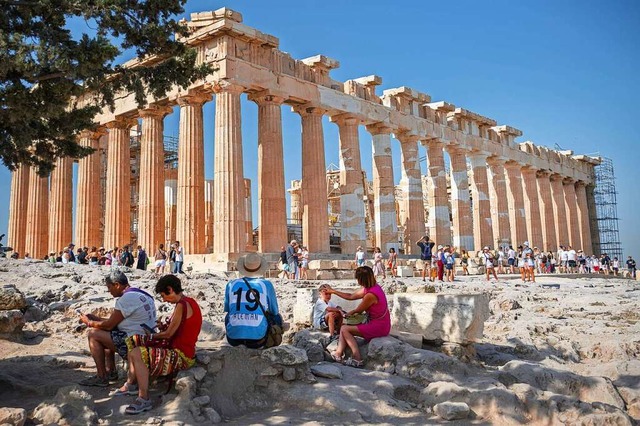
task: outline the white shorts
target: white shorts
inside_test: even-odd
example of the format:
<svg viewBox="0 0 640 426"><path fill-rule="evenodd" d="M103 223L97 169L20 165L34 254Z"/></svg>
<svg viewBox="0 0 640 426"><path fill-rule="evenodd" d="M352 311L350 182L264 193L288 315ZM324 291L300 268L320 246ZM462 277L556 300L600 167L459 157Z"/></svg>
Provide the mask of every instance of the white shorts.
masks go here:
<svg viewBox="0 0 640 426"><path fill-rule="evenodd" d="M166 260L164 259L160 259L155 261L155 266L156 268L163 267L166 265Z"/></svg>

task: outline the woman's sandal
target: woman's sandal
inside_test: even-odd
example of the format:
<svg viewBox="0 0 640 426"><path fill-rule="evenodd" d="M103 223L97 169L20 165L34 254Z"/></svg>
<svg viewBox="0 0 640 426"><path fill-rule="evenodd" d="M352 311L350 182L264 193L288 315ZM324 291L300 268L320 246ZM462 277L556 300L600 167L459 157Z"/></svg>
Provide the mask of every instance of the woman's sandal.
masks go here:
<svg viewBox="0 0 640 426"><path fill-rule="evenodd" d="M109 396L116 396L127 395L134 396L138 394L138 388L137 384L129 384L128 382L124 382L126 383L119 388L109 393Z"/></svg>
<svg viewBox="0 0 640 426"><path fill-rule="evenodd" d="M334 361L338 363L343 363L343 356L339 356L334 353L332 353L331 356Z"/></svg>
<svg viewBox="0 0 640 426"><path fill-rule="evenodd" d="M146 400L138 397L135 402L129 405L125 410L125 414L138 414L147 411L151 410L153 407L151 400Z"/></svg>
<svg viewBox="0 0 640 426"><path fill-rule="evenodd" d="M356 368L363 368L364 364L365 363L361 360L356 360L352 358L349 358L343 361L343 365Z"/></svg>

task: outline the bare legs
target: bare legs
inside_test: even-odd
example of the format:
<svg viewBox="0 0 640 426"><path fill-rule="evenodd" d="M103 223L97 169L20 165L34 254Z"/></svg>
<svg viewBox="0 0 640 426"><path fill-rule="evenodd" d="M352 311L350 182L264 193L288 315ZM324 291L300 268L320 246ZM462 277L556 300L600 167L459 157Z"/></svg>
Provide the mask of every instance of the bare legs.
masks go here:
<svg viewBox="0 0 640 426"><path fill-rule="evenodd" d="M89 348L96 365L97 375L102 378L106 378L108 374L107 371L116 371L115 360L115 355L116 349L113 343L110 332L102 330L90 328L87 333Z"/></svg>
<svg viewBox="0 0 640 426"><path fill-rule="evenodd" d="M336 331L341 329L343 321L342 315L338 312L330 312L326 314L325 321L329 328L330 335L336 334Z"/></svg>
<svg viewBox="0 0 640 426"><path fill-rule="evenodd" d="M135 374L135 378L139 386L138 391L138 396L148 401L149 397L148 393L149 383L149 371L147 366L142 359L140 348L137 347L130 351L128 356L129 360L130 366L133 365L133 371Z"/></svg>
<svg viewBox="0 0 640 426"><path fill-rule="evenodd" d="M353 325L341 327L340 332L340 337L337 350L336 349L335 355L341 358L347 346L349 347L352 353L354 360L361 361L361 355L359 349L358 344L354 336L358 336L362 337L362 334L358 330L357 326Z"/></svg>

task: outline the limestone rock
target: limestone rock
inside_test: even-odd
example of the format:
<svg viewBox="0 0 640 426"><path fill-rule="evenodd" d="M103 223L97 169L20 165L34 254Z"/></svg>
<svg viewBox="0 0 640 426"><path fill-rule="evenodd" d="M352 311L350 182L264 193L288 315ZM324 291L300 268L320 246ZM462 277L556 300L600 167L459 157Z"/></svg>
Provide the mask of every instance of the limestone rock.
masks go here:
<svg viewBox="0 0 640 426"><path fill-rule="evenodd" d="M499 296L498 298L491 300L489 304L491 312L495 314L502 311L505 312L517 309L521 309L522 307L517 300L503 296Z"/></svg>
<svg viewBox="0 0 640 426"><path fill-rule="evenodd" d="M293 381L296 379L296 372L295 368L287 367L283 369L283 379L288 382Z"/></svg>
<svg viewBox="0 0 640 426"><path fill-rule="evenodd" d="M60 388L52 401L41 403L34 411L33 418L45 424L62 424L60 423L91 425L97 424L98 416L94 409L93 397L87 392L81 389L76 385Z"/></svg>
<svg viewBox="0 0 640 426"><path fill-rule="evenodd" d="M453 420L464 419L468 417L470 411L469 407L466 403L462 402L444 402L434 406L434 413L443 419L448 420Z"/></svg>
<svg viewBox="0 0 640 426"><path fill-rule="evenodd" d="M342 379L343 375L341 369L337 366L325 363L320 363L310 366L311 371L315 376L332 379Z"/></svg>
<svg viewBox="0 0 640 426"><path fill-rule="evenodd" d="M220 416L216 410L210 407L207 407L202 410L204 414L204 415L211 423L216 424L221 422L222 420L221 416Z"/></svg>
<svg viewBox="0 0 640 426"><path fill-rule="evenodd" d="M201 367L197 366L199 367L194 367L190 369L192 372L194 377L197 381L201 381L205 376L207 372L203 367Z"/></svg>
<svg viewBox="0 0 640 426"><path fill-rule="evenodd" d="M296 333L293 340L293 345L298 348L304 349L310 362L318 362L324 360L324 348L321 342L321 339L325 338L326 334L318 331L312 331L307 328Z"/></svg>
<svg viewBox="0 0 640 426"><path fill-rule="evenodd" d="M25 297L15 286L11 285L6 285L0 288L0 310L11 310L22 309L26 307L27 305Z"/></svg>
<svg viewBox="0 0 640 426"><path fill-rule="evenodd" d="M7 310L5 311L0 311L0 334L13 334L20 333L25 323L24 317L21 311L17 310Z"/></svg>
<svg viewBox="0 0 640 426"><path fill-rule="evenodd" d="M291 366L308 363L308 358L306 352L302 349L289 345L282 345L263 350L261 354L261 358L274 364L278 364L287 366Z"/></svg>
<svg viewBox="0 0 640 426"><path fill-rule="evenodd" d="M27 414L25 409L21 408L15 408L5 407L0 409L0 425L4 425L6 424L14 426L23 426L26 420Z"/></svg>
<svg viewBox="0 0 640 426"><path fill-rule="evenodd" d="M175 385L176 390L182 395L186 395L191 399L196 393L197 382L193 376L188 376L186 377L181 377L176 380Z"/></svg>

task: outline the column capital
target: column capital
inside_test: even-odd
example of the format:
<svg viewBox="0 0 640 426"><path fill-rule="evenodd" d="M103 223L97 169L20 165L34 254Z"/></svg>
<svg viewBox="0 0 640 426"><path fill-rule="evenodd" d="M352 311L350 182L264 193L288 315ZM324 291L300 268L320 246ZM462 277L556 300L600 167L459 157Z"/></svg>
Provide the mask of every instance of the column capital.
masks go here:
<svg viewBox="0 0 640 426"><path fill-rule="evenodd" d="M460 145L452 143L448 143L450 144L445 144L444 148L450 155L453 154L459 154L461 153L466 155L469 151L468 149Z"/></svg>
<svg viewBox="0 0 640 426"><path fill-rule="evenodd" d="M367 131L372 135L389 134L393 133L393 130L387 123L381 122L369 125L366 126Z"/></svg>
<svg viewBox="0 0 640 426"><path fill-rule="evenodd" d="M211 100L212 96L208 92L200 91L191 91L186 94L179 96L176 100L179 106L182 107L192 105L201 105Z"/></svg>
<svg viewBox="0 0 640 426"><path fill-rule="evenodd" d="M271 104L281 106L284 102L285 98L285 94L279 94L266 90L256 92L248 95L248 99L254 102L258 105L266 105Z"/></svg>
<svg viewBox="0 0 640 426"><path fill-rule="evenodd" d="M563 185L574 185L576 181L572 178L570 177L566 177L561 181L563 181Z"/></svg>
<svg viewBox="0 0 640 426"><path fill-rule="evenodd" d="M429 138L427 139L420 139L420 142L423 146L428 148L431 147L443 149L445 144L444 143L441 139L437 138Z"/></svg>
<svg viewBox="0 0 640 426"><path fill-rule="evenodd" d="M519 162L511 160L509 160L504 163L504 165L505 169L510 170L520 170L522 166Z"/></svg>
<svg viewBox="0 0 640 426"><path fill-rule="evenodd" d="M503 157L499 156L492 156L487 158L487 164L491 166L497 166L504 167L507 161L507 159Z"/></svg>
<svg viewBox="0 0 640 426"><path fill-rule="evenodd" d="M483 158L486 160L488 157L489 159L490 154L487 152L479 150L473 150L467 154L469 158Z"/></svg>
<svg viewBox="0 0 640 426"><path fill-rule="evenodd" d="M220 80L211 86L212 91L217 94L224 92L237 94L241 94L245 91L245 87L231 82L226 80Z"/></svg>
<svg viewBox="0 0 640 426"><path fill-rule="evenodd" d="M305 104L301 105L292 107L293 112L297 113L303 117L308 116L322 116L328 111L325 109L312 104Z"/></svg>
<svg viewBox="0 0 640 426"><path fill-rule="evenodd" d="M542 170L537 170L536 174L537 176L537 178L548 178L552 175L551 171L544 169L540 169Z"/></svg>
<svg viewBox="0 0 640 426"><path fill-rule="evenodd" d="M330 116L330 121L340 126L347 125L358 125L361 120L352 114L346 113L341 113Z"/></svg>
<svg viewBox="0 0 640 426"><path fill-rule="evenodd" d="M584 181L580 180L577 180L575 184L576 187L584 187L588 186L588 183Z"/></svg>
<svg viewBox="0 0 640 426"><path fill-rule="evenodd" d="M106 135L107 131L105 127L101 126L93 130L89 129L82 130L79 134L80 139L98 139L102 136Z"/></svg>
<svg viewBox="0 0 640 426"><path fill-rule="evenodd" d="M523 175L536 175L537 173L537 169L529 165L525 165L521 167L521 171Z"/></svg>
<svg viewBox="0 0 640 426"><path fill-rule="evenodd" d="M141 118L154 117L159 117L163 118L165 116L169 114L173 111L171 107L164 105L149 105L148 107L139 111L139 115Z"/></svg>
<svg viewBox="0 0 640 426"><path fill-rule="evenodd" d="M550 180L553 181L561 181L565 178L559 174L555 173L551 173L550 176Z"/></svg>
<svg viewBox="0 0 640 426"><path fill-rule="evenodd" d="M137 124L137 119L133 118L125 117L120 117L115 120L105 124L105 127L109 129L120 129L127 130Z"/></svg>
<svg viewBox="0 0 640 426"><path fill-rule="evenodd" d="M419 136L408 131L397 131L395 134L396 138L400 141L401 144L408 143L414 143L418 141L419 140Z"/></svg>

